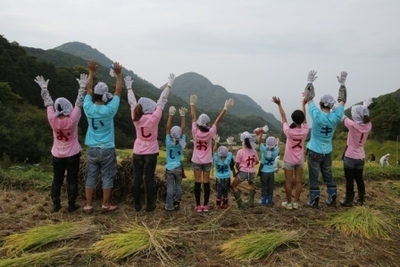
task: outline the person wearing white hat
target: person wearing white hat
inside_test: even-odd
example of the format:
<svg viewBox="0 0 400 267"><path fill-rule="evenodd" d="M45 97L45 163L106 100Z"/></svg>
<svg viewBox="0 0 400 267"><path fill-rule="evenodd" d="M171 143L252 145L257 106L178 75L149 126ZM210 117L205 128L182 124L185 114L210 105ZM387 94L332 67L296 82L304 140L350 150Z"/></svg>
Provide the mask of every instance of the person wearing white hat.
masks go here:
<svg viewBox="0 0 400 267"><path fill-rule="evenodd" d="M383 166L389 166L389 160L390 154L388 153L384 155L380 158L380 165Z"/></svg>
<svg viewBox="0 0 400 267"><path fill-rule="evenodd" d="M53 202L53 212L58 212L61 208L61 202L60 198L62 185L64 180L65 171L67 171L67 179L68 187L67 191L68 197L68 212L72 212L80 208L76 203L76 199L78 194L78 178L81 150L81 146L78 140L78 124L81 117L81 109L84 96L87 79L87 74L81 74L80 79L76 78L80 87L78 91L78 95L74 107L69 100L63 97L56 98L54 104L47 88L49 81L44 79L43 76L37 76L35 81L41 88L41 95L44 101L44 104L47 109L47 117L50 125L53 131L53 145L51 151L53 158L53 180L51 188L51 198Z"/></svg>
<svg viewBox="0 0 400 267"><path fill-rule="evenodd" d="M93 89L93 79L98 66L95 61L88 61L89 72L89 76L86 88L87 93L84 99L83 107L88 121L88 127L85 139L85 143L87 146L86 158L87 158L85 191L86 195L86 204L83 210L87 213L92 213L93 209L92 203L94 191L96 187L99 174L101 173L103 196L103 200L101 212L105 213L116 210L117 206L111 202L111 192L114 184L113 181L116 174L116 158L114 128L114 119L119 107L122 88L122 77L121 75L122 67L117 61L113 64L116 81L116 86L114 95L110 93L107 84L99 81Z"/></svg>

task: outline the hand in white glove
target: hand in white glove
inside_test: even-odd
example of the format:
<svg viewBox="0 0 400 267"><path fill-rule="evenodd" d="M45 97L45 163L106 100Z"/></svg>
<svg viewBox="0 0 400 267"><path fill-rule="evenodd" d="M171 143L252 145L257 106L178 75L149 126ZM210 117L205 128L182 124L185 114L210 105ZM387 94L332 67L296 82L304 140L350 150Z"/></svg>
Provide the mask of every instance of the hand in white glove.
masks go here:
<svg viewBox="0 0 400 267"><path fill-rule="evenodd" d="M190 105L195 105L195 104L197 101L197 95L191 95L190 98Z"/></svg>
<svg viewBox="0 0 400 267"><path fill-rule="evenodd" d="M266 125L262 127L263 132L266 133L270 130L269 129L268 125Z"/></svg>
<svg viewBox="0 0 400 267"><path fill-rule="evenodd" d="M234 100L230 98L231 99L226 100L224 106L224 110L228 110L228 108L232 107L234 104Z"/></svg>
<svg viewBox="0 0 400 267"><path fill-rule="evenodd" d="M80 88L85 88L87 83L88 77L88 75L83 73L81 75L80 73L80 78L78 79L77 77L76 81L77 79L79 86L80 84Z"/></svg>
<svg viewBox="0 0 400 267"><path fill-rule="evenodd" d="M48 83L49 83L49 79L47 80L45 80L43 76L37 76L35 80L34 80L41 88L42 89L47 89Z"/></svg>
<svg viewBox="0 0 400 267"><path fill-rule="evenodd" d="M175 79L175 74L174 73L170 73L170 76L168 78L168 86L171 87L172 87L173 84Z"/></svg>
<svg viewBox="0 0 400 267"><path fill-rule="evenodd" d="M226 141L228 145L232 145L233 143L234 137L230 136L226 139Z"/></svg>
<svg viewBox="0 0 400 267"><path fill-rule="evenodd" d="M170 106L169 111L169 115L173 116L176 112L176 108L174 106Z"/></svg>
<svg viewBox="0 0 400 267"><path fill-rule="evenodd" d="M220 139L219 135L217 134L216 134L211 138L217 143L219 143Z"/></svg>
<svg viewBox="0 0 400 267"><path fill-rule="evenodd" d="M344 86L345 84L346 79L347 77L347 73L346 71L342 71L339 78L339 76L337 76L338 81L342 87L343 84Z"/></svg>
<svg viewBox="0 0 400 267"><path fill-rule="evenodd" d="M180 116L185 116L188 110L186 107L181 107L179 110Z"/></svg>
<svg viewBox="0 0 400 267"><path fill-rule="evenodd" d="M311 70L310 72L309 70L308 77L308 83L312 83L317 79L315 78L319 78L316 76L317 71L313 70Z"/></svg>
<svg viewBox="0 0 400 267"><path fill-rule="evenodd" d="M373 102L371 98L367 98L369 99L363 101L363 106L364 106L368 107L371 103L372 105L372 101Z"/></svg>
<svg viewBox="0 0 400 267"><path fill-rule="evenodd" d="M125 84L125 86L128 88L126 89L131 89L132 87L132 85L134 81L131 76L127 76L124 78Z"/></svg>

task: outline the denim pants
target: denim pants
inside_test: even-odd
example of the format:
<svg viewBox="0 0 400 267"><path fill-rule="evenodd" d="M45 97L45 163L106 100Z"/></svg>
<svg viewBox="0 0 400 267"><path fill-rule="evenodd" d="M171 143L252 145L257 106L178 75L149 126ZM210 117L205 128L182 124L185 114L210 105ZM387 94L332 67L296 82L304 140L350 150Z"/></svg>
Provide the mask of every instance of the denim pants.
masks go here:
<svg viewBox="0 0 400 267"><path fill-rule="evenodd" d="M86 188L96 188L97 181L100 171L102 175L102 189L108 189L113 188L113 180L116 173L116 153L115 148L107 148L93 147L89 147L86 152L87 164L86 173L87 171L86 185L85 183Z"/></svg>
<svg viewBox="0 0 400 267"><path fill-rule="evenodd" d="M166 204L166 208L169 209L173 209L174 207L174 201L176 201L180 202L182 197L182 167L180 167L170 170L166 170L166 179L167 189Z"/></svg>
<svg viewBox="0 0 400 267"><path fill-rule="evenodd" d="M311 190L319 190L319 186L318 182L319 172L321 172L324 181L328 187L335 187L336 185L334 180L332 176L332 164L331 153L327 154L320 154L313 151L309 149L307 164L308 162L309 180L309 186Z"/></svg>
<svg viewBox="0 0 400 267"><path fill-rule="evenodd" d="M228 194L230 190L230 177L226 178L217 178L216 181L217 199L221 199L228 198Z"/></svg>
<svg viewBox="0 0 400 267"><path fill-rule="evenodd" d="M266 172L260 172L261 190L261 195L264 196L273 195L274 187L274 172L264 173Z"/></svg>
<svg viewBox="0 0 400 267"><path fill-rule="evenodd" d="M134 187L140 188L142 186L143 182L143 176L144 174L144 179L146 187L146 188L150 189L154 189L155 185L155 171L157 163L157 159L158 153L154 154L144 155L134 155L133 157L134 171L133 188Z"/></svg>

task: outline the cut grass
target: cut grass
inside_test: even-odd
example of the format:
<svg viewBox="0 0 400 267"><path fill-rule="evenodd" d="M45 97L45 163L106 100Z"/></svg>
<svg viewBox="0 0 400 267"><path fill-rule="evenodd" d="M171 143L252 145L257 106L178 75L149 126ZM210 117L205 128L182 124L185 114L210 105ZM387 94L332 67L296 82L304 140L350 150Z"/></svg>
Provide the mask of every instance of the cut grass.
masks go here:
<svg viewBox="0 0 400 267"><path fill-rule="evenodd" d="M23 252L31 251L53 242L74 238L81 235L85 234L91 231L92 226L90 226L90 223L84 220L85 221L69 222L63 222L56 224L51 224L30 229L24 233L13 234L5 238L5 242L2 248L6 253L6 255L10 257L14 257Z"/></svg>
<svg viewBox="0 0 400 267"><path fill-rule="evenodd" d="M175 265L165 249L169 247L173 247L176 243L173 238L177 236L177 228L161 229L149 229L143 222L143 225L134 223L122 227L122 232L120 233L109 234L104 236L103 239L94 243L91 252L102 255L104 257L111 260L118 260L123 259L129 256L136 256L140 254L147 254L155 253L160 260L163 266L175 266Z"/></svg>
<svg viewBox="0 0 400 267"><path fill-rule="evenodd" d="M334 228L349 236L356 236L356 235L370 239L373 238L378 238L390 240L390 232L394 230L395 226L391 221L391 219L379 211L363 206L361 207L354 207L346 211L341 213L334 216L329 220L325 222L326 225Z"/></svg>
<svg viewBox="0 0 400 267"><path fill-rule="evenodd" d="M226 242L221 245L222 253L223 256L231 258L235 260L248 261L246 260L260 259L264 257L267 257L273 253L275 249L279 247L284 245L288 246L289 243L296 242L300 240L301 236L298 231L283 231L261 232L255 232L239 237L234 238Z"/></svg>

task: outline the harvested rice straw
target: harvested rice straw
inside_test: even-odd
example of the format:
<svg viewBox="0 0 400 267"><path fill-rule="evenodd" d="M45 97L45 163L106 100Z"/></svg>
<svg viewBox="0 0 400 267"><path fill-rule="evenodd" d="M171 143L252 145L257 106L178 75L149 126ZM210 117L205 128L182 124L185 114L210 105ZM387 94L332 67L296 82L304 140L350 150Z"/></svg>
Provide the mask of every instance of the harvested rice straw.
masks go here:
<svg viewBox="0 0 400 267"><path fill-rule="evenodd" d="M24 254L19 257L3 259L0 259L0 267L11 267L32 266L59 266L63 264L67 264L71 261L71 256L67 253L75 250L71 247L64 247L62 248L56 249L44 252L36 253L28 253Z"/></svg>
<svg viewBox="0 0 400 267"><path fill-rule="evenodd" d="M301 236L298 231L276 231L272 232L253 232L249 234L239 237L234 238L226 242L221 245L222 255L231 258L235 260L241 260L245 261L255 259L260 259L264 257L269 256L277 248L284 245L288 246L289 243L296 242L300 240Z"/></svg>
<svg viewBox="0 0 400 267"><path fill-rule="evenodd" d="M390 240L391 239L389 234L395 227L390 218L386 216L378 210L371 209L364 206L351 208L347 211L333 217L328 221L327 220L326 225L330 226L342 232L347 235L352 236L358 235L369 239L374 238L378 238Z"/></svg>
<svg viewBox="0 0 400 267"><path fill-rule="evenodd" d="M62 240L71 239L89 232L94 228L86 219L82 221L70 222L64 222L37 227L32 228L24 233L19 233L10 235L5 238L5 242L2 248L6 251L6 256L13 257L22 252L32 251L45 245L53 242Z"/></svg>

